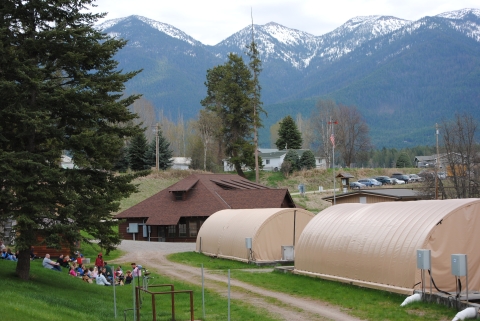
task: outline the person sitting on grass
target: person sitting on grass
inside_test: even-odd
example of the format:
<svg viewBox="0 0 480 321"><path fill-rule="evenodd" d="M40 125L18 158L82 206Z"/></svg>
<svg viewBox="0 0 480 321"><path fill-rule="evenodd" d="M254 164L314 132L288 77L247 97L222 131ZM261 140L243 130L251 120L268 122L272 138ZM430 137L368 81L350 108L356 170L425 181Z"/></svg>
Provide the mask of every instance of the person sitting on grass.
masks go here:
<svg viewBox="0 0 480 321"><path fill-rule="evenodd" d="M137 266L136 263L131 263L132 271L132 275L135 277L140 277L141 275L141 266Z"/></svg>
<svg viewBox="0 0 480 321"><path fill-rule="evenodd" d="M96 266L95 267L91 267L90 269L92 277L94 280L98 275L98 270Z"/></svg>
<svg viewBox="0 0 480 321"><path fill-rule="evenodd" d="M96 284L99 285L103 285L108 286L112 284L108 282L104 275L103 270L101 270L98 272L98 276L96 278Z"/></svg>
<svg viewBox="0 0 480 321"><path fill-rule="evenodd" d="M77 275L80 276L84 276L84 271L83 264L79 264L76 270Z"/></svg>
<svg viewBox="0 0 480 321"><path fill-rule="evenodd" d="M64 258L64 255L62 254L60 254L59 257L58 257L56 262L59 263L60 266L62 266Z"/></svg>
<svg viewBox="0 0 480 321"><path fill-rule="evenodd" d="M115 273L115 277L116 277L118 283L120 284L124 282L125 276L124 277L123 272L121 266L119 266L121 265L117 266Z"/></svg>
<svg viewBox="0 0 480 321"><path fill-rule="evenodd" d="M18 261L17 257L12 252L10 248L8 248L7 251L5 258L6 260L17 261Z"/></svg>
<svg viewBox="0 0 480 321"><path fill-rule="evenodd" d="M104 262L104 269L105 275L108 281L113 282L114 275L113 274L112 267L106 262Z"/></svg>
<svg viewBox="0 0 480 321"><path fill-rule="evenodd" d="M72 277L76 277L77 275L75 271L75 269L72 265L69 269L69 275L74 276Z"/></svg>
<svg viewBox="0 0 480 321"><path fill-rule="evenodd" d="M61 271L60 263L52 261L50 258L50 254L46 254L42 264L44 268L51 269L58 271Z"/></svg>
<svg viewBox="0 0 480 321"><path fill-rule="evenodd" d="M35 260L37 257L34 252L34 248L35 247L31 246L30 251L30 260Z"/></svg>
<svg viewBox="0 0 480 321"><path fill-rule="evenodd" d="M129 270L127 270L126 273L125 280L125 284L130 284L132 282L133 278L132 272Z"/></svg>

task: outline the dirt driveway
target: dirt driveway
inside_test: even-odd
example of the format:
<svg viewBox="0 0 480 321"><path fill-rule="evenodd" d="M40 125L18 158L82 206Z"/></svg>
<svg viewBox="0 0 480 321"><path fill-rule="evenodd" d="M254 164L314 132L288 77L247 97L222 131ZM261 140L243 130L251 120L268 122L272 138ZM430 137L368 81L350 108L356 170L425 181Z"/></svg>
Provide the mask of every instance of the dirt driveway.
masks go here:
<svg viewBox="0 0 480 321"><path fill-rule="evenodd" d="M235 280L231 278L231 298L268 310L278 320L300 321L335 320L355 321L360 320L345 313L338 308L327 304L323 302L301 298L260 288ZM168 261L165 256L171 253L191 251L195 251L195 243L170 243L156 242L122 241L119 249L128 253L115 261L122 262L135 262L147 267L151 271L179 280L201 286L201 269ZM205 287L227 297L227 276L204 272ZM275 300L280 303L274 304Z"/></svg>

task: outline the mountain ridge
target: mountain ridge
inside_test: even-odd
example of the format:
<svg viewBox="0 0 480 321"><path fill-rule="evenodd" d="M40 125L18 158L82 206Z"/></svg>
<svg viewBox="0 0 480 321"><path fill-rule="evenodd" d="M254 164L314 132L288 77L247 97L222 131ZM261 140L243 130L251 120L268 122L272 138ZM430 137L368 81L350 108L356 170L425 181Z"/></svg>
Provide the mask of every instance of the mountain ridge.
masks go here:
<svg viewBox="0 0 480 321"><path fill-rule="evenodd" d="M260 78L262 86L262 98L269 117L264 119L265 128L262 133L261 146L268 147L268 126L294 111L291 106L296 106L297 112L308 118L314 108L316 99L333 99L340 103L356 105L367 120L373 135L372 139L377 146L400 147L396 142L423 142L417 137L427 126L422 123L437 122L457 111L470 111L480 119L479 95L475 93L475 86L480 87L480 40L480 9L460 9L411 21L391 16L376 15L354 17L330 32L319 36L286 27L273 21L263 25L253 25L254 38L260 52L263 68ZM140 92L160 110L174 118L177 112L188 118L194 118L201 107L199 101L205 97L204 81L207 70L226 61L229 52L235 52L247 59L245 51L252 38L252 25L245 27L213 46L204 45L175 27L140 16L131 16L103 22L96 27L113 36L129 40L126 47L118 53L120 67L126 70L145 69L142 73L127 84L127 92ZM382 118L396 124L382 124ZM405 135L405 127L412 133ZM381 131L390 133L388 138Z"/></svg>

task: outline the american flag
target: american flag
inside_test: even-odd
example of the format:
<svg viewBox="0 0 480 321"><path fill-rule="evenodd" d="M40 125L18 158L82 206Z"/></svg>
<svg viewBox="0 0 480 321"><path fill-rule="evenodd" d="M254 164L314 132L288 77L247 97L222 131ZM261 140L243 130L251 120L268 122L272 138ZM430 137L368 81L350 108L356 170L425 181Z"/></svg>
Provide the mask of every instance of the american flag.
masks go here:
<svg viewBox="0 0 480 321"><path fill-rule="evenodd" d="M331 144L332 142L333 147L335 147L335 138L333 134L331 134L330 138Z"/></svg>

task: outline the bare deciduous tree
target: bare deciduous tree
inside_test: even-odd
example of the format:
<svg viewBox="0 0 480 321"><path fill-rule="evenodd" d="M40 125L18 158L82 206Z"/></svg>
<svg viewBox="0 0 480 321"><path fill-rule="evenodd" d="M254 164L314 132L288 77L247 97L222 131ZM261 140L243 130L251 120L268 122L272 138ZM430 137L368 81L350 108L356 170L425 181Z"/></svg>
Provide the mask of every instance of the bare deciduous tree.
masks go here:
<svg viewBox="0 0 480 321"><path fill-rule="evenodd" d="M219 117L214 113L210 111L206 110L200 110L198 120L195 124L195 128L198 132L203 144L204 152L203 168L206 172L207 164L207 150L210 144L214 141L215 137L217 137L221 134L219 130L221 127L221 121Z"/></svg>
<svg viewBox="0 0 480 321"><path fill-rule="evenodd" d="M327 168L330 167L332 156L332 148L330 140L331 130L331 126L329 126L328 122L335 118L335 111L337 107L336 103L331 100L319 100L316 105L316 108L312 115L311 120L311 125L312 131L318 141L318 145L314 147L316 147L320 155L326 159Z"/></svg>
<svg viewBox="0 0 480 321"><path fill-rule="evenodd" d="M138 115L138 118L134 120L134 124L138 124L142 123L142 126L145 127L145 136L149 142L154 138L155 134L153 130L155 126L157 120L156 120L154 107L151 102L142 97L133 103L130 107L132 111Z"/></svg>
<svg viewBox="0 0 480 321"><path fill-rule="evenodd" d="M300 132L302 136L302 148L305 149L309 149L314 141L315 140L313 132L312 127L311 121L308 119L303 119L303 118L302 114L298 113L296 117L296 121L297 127Z"/></svg>
<svg viewBox="0 0 480 321"><path fill-rule="evenodd" d="M333 101L318 100L315 111L311 118L311 127L317 138L318 142L318 152L327 160L327 167L329 167L332 157L332 144L330 138L334 132L336 150L339 154L345 165L349 166L359 160L366 156L371 147L368 126L358 110L355 106L338 105ZM336 121L335 125L328 124Z"/></svg>
<svg viewBox="0 0 480 321"><path fill-rule="evenodd" d="M444 195L450 198L460 198L479 197L479 181L475 174L476 166L476 158L478 147L475 141L475 136L478 126L477 122L470 114L456 114L454 120L442 123L441 128L443 132L443 140L448 173L453 184L454 193L447 193L453 195Z"/></svg>
<svg viewBox="0 0 480 321"><path fill-rule="evenodd" d="M350 166L358 160L361 155L367 152L371 149L371 146L368 126L358 110L355 106L350 106L340 105L336 110L335 119L339 122L335 129L335 135L336 145L346 166Z"/></svg>

